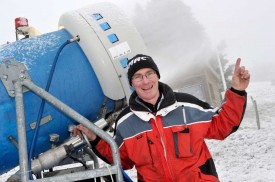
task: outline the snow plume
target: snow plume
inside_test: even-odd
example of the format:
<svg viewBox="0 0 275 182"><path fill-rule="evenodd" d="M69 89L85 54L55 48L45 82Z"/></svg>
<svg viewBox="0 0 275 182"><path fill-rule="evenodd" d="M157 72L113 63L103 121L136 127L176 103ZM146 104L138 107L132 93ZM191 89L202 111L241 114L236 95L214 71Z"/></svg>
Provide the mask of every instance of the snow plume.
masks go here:
<svg viewBox="0 0 275 182"><path fill-rule="evenodd" d="M177 77L182 78L187 75L190 75L197 66L195 65L200 65L204 62L208 61L214 55L210 48L211 46L202 26L194 18L189 7L179 0L152 0L147 3L145 7L137 6L133 20L139 32L140 32L151 55L158 65L160 69L162 82L163 81L169 84Z"/></svg>

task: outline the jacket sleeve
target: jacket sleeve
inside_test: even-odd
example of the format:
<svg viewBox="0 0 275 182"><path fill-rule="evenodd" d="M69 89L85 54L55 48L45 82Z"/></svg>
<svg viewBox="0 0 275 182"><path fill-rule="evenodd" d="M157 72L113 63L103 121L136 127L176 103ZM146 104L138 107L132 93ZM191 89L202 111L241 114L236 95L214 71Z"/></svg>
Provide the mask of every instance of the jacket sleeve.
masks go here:
<svg viewBox="0 0 275 182"><path fill-rule="evenodd" d="M221 107L217 112L217 114L213 116L206 134L205 138L216 139L220 139L220 140L224 139L229 135L237 130L243 118L246 106L247 96L246 92L244 91L238 91L231 88L232 89L226 91L225 95L225 99Z"/></svg>
<svg viewBox="0 0 275 182"><path fill-rule="evenodd" d="M104 140L97 137L97 139L95 141L91 142L93 149L93 150L97 156L107 163L112 164L113 162L112 152L111 149L110 145L105 141ZM129 158L128 155L127 150L125 146L124 141L119 148L119 152L122 166L123 169L129 169L133 168L134 164ZM120 138L120 136L119 132L116 132L116 137L114 138Z"/></svg>

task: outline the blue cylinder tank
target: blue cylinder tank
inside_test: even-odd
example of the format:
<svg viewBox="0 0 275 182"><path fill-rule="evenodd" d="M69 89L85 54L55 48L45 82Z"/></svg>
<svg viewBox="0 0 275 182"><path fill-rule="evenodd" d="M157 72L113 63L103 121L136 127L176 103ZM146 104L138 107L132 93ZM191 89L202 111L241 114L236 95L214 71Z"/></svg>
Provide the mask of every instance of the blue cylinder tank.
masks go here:
<svg viewBox="0 0 275 182"><path fill-rule="evenodd" d="M63 14L60 18L59 23L59 27L63 27L64 29L39 36L21 40L8 44L0 46L0 63L7 58L11 58L18 62L24 63L32 81L41 88L45 88L49 77L50 71L56 55L60 47L69 39L78 35L80 36L80 42L67 45L60 54L55 69L49 91L54 96L91 121L95 121L100 117L101 107L105 99L108 98L105 109L107 113L115 110L115 102L119 100L129 99L132 91L128 81L127 70L127 63L128 59L139 53L147 54L147 50L142 38L134 26L118 7L110 3L99 3ZM14 141L18 141L17 132L15 102L15 98L10 96L2 82L0 80L0 174L4 173L17 165L19 160L17 147ZM34 153L36 156L50 148L51 144L49 138L49 134L60 134L60 143L69 137L68 126L76 123L52 106L46 103L43 113ZM24 101L28 151L29 151L42 99L30 91L23 93ZM0 77L3 77L0 69Z"/></svg>
<svg viewBox="0 0 275 182"><path fill-rule="evenodd" d="M77 43L71 43L64 48L60 54L53 76L49 91L50 93L88 119L95 121L99 115L100 109L104 99L104 95L97 78L91 65L82 50ZM41 88L45 88L54 59L59 48L63 44L73 37L64 29L58 31L27 39L4 45L0 47L0 63L5 58L12 58L18 62L24 63L33 82ZM15 109L15 98L8 95L7 91L2 82L0 82L0 175L19 164L18 150L16 146L9 138L14 138L17 142L16 110ZM49 140L49 135L55 133L60 135L60 142L69 137L68 126L76 123L52 106L46 103L42 117L43 122L40 127L35 150L35 156L50 148L51 144ZM29 149L34 132L34 128L42 99L30 91L23 93L24 99L24 105L26 121L27 143ZM109 98L107 106L107 112L114 110L114 102Z"/></svg>

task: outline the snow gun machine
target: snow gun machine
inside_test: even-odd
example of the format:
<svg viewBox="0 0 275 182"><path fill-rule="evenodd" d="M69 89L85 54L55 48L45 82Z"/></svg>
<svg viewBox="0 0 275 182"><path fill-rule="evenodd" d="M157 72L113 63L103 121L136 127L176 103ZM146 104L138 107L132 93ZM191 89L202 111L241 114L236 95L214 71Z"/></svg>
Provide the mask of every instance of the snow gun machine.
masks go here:
<svg viewBox="0 0 275 182"><path fill-rule="evenodd" d="M21 18L16 18L16 33L24 35L23 39L0 46L0 138L0 175L7 172L19 165L19 170L8 179L8 181L78 181L90 179L98 180L107 175L115 176L116 181L123 181L123 175L117 146L111 136L105 132L111 130L115 119L127 102L132 91L127 79L127 61L136 54L147 52L144 42L134 26L118 7L109 3L99 3L66 13L61 16L59 22L60 30L37 36L30 36L27 19ZM80 123L87 127L111 145L114 163L107 168L101 168L89 142L86 137L73 136L73 127Z"/></svg>

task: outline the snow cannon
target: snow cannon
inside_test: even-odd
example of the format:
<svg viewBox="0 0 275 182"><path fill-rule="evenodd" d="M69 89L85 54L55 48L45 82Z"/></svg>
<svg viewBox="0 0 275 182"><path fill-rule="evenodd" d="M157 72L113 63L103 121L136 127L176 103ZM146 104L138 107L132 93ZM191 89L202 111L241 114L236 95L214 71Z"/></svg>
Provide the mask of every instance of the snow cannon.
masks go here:
<svg viewBox="0 0 275 182"><path fill-rule="evenodd" d="M135 27L119 8L109 3L99 3L66 13L61 16L59 22L59 30L33 37L23 39L3 45L0 48L0 135L0 175L20 164L21 173L26 171L26 158L33 150L32 158L37 158L39 154L43 153L52 148L53 144L52 136L59 135L57 143L61 143L70 138L72 133L71 126L81 123L93 129L94 125L86 122L95 123L103 118L108 122L108 118L113 117L126 103L131 93L131 88L128 82L127 73L127 63L128 59L139 53L146 53L147 51L143 41ZM28 176L23 173L23 177Z"/></svg>

